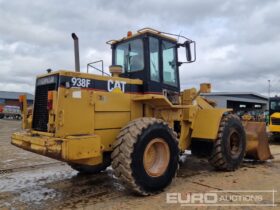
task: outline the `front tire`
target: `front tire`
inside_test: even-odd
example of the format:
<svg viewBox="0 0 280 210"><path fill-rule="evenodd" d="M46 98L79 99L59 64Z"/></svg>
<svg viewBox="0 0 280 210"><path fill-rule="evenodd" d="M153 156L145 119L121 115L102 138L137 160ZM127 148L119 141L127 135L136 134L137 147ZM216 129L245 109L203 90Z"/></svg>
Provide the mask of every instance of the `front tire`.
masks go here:
<svg viewBox="0 0 280 210"><path fill-rule="evenodd" d="M231 114L227 114L223 116L221 121L218 133L218 137L215 143L214 143L210 158L209 159L210 164L216 168L217 170L232 171L236 170L241 164L243 160L245 154L246 146L246 140L245 131L243 126L238 116Z"/></svg>
<svg viewBox="0 0 280 210"><path fill-rule="evenodd" d="M113 147L113 151L111 157L115 176L123 182L127 188L142 195L147 195L156 193L161 191L170 184L177 171L179 158L178 140L177 139L176 134L164 121L153 118L140 118L130 122L128 125L121 130Z"/></svg>

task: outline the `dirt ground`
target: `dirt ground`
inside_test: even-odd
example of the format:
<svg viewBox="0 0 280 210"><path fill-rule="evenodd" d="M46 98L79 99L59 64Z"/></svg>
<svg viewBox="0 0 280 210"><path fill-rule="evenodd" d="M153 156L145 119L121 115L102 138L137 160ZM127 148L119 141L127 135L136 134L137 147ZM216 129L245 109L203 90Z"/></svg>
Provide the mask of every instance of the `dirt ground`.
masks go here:
<svg viewBox="0 0 280 210"><path fill-rule="evenodd" d="M248 206L239 206L227 207L227 209L280 209L280 143L274 142L270 147L275 159L262 163L245 160L240 169L234 172L215 172L205 159L199 159L187 154L183 157L184 161L181 165L179 170L177 176L169 187L163 192L159 194L147 197L136 196L125 190L119 182L113 177L111 168L97 175L82 175L73 170L66 164L25 151L10 145L10 137L11 133L20 130L20 121L0 120L0 209L147 209L187 209L187 206L181 206L180 203L167 203L167 199L168 193L178 193L181 195L201 193L210 193L217 190L220 194L224 190L231 190L226 195L243 195L244 192L236 192L241 190L250 191L254 190L255 195L262 193L262 200L252 202L256 205L263 205L262 207ZM224 206L219 207L205 206L195 206L191 209L224 209ZM274 203L277 207L268 207L271 203L272 195L271 190L278 191L274 193L275 197ZM264 190L268 192L259 192Z"/></svg>

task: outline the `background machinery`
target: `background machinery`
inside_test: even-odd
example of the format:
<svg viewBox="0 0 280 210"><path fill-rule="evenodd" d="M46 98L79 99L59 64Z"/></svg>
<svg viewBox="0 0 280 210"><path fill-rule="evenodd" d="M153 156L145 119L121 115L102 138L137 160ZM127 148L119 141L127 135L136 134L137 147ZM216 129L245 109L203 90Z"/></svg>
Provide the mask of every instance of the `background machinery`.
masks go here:
<svg viewBox="0 0 280 210"><path fill-rule="evenodd" d="M190 63L195 61L195 42L185 37L183 43L178 43L175 35L148 28L143 28L133 35L130 31L124 39L108 41L112 49L112 65L110 69L111 76L102 76L79 72L78 45L78 37L73 34L75 44L76 72L61 70L38 76L36 81L35 98L33 113L27 113L26 97L21 97L23 121L22 126L24 131L12 134L12 144L26 150L67 162L72 168L82 172L97 173L105 169L111 164L115 175L130 189L142 195L146 195L158 192L167 187L175 175L178 168L179 155L187 149L191 149L193 154L198 154L204 147L208 156L210 164L217 169L231 171L239 167L245 155L258 159L266 160L271 157L264 128L261 123L247 122L244 126L236 115L232 114L230 109L220 109L214 108L214 103L201 97L200 93L211 91L211 84L201 84L199 92L195 88L180 90L179 66L184 63ZM186 62L178 62L178 50L181 46L186 49Z"/></svg>
<svg viewBox="0 0 280 210"><path fill-rule="evenodd" d="M0 107L0 119L5 118L12 119L16 119L21 120L22 116L21 118L21 112L20 107L16 106L12 106L6 105L7 106Z"/></svg>
<svg viewBox="0 0 280 210"><path fill-rule="evenodd" d="M272 139L275 139L280 137L280 97L274 96L276 97L273 97L269 98L269 111L268 113L269 117L269 121L268 128Z"/></svg>

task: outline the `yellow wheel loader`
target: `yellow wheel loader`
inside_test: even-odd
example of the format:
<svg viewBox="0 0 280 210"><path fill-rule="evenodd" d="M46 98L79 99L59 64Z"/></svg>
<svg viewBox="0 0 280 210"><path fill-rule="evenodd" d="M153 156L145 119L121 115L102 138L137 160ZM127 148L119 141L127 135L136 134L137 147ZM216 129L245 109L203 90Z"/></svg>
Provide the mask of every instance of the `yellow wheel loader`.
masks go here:
<svg viewBox="0 0 280 210"><path fill-rule="evenodd" d="M271 135L271 139L273 140L278 139L280 138L280 97L273 97L269 98L269 120L268 129Z"/></svg>
<svg viewBox="0 0 280 210"><path fill-rule="evenodd" d="M175 175L178 168L179 157L186 149L191 149L194 155L202 152L207 154L211 165L218 170L232 171L239 167L245 155L258 159L264 160L270 158L270 154L265 133L265 127L249 122L243 125L239 118L228 109L219 109L214 107L214 103L201 97L200 93L211 91L211 85L206 83L200 85L199 92L195 88L180 90L179 65L194 62L196 58L195 47L195 42L183 36L184 42L178 43L178 35L162 32L145 27L134 34L128 32L127 36L119 40L112 40L107 42L112 47L112 64L109 69L112 76L92 74L80 72L78 49L78 37L72 33L75 46L76 72L61 70L38 76L36 82L34 107L32 114L27 114L26 97L22 95L20 99L23 116L22 126L24 131L12 134L12 144L26 150L66 162L75 170L87 173L97 173L112 165L115 176L121 180L127 188L143 195L147 195L159 192L169 185ZM178 61L178 48L186 48L186 61L182 62Z"/></svg>

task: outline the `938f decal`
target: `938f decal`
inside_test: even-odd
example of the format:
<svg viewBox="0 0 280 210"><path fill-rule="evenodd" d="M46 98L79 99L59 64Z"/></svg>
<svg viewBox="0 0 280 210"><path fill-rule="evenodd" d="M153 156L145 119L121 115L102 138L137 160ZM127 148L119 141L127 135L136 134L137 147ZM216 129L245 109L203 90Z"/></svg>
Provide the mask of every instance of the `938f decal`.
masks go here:
<svg viewBox="0 0 280 210"><path fill-rule="evenodd" d="M102 91L118 93L129 93L133 92L134 93L138 93L143 92L143 88L142 84L130 84L125 81L122 81L115 78L110 78L109 76L107 80L105 80L91 79L79 77L61 76L55 80L60 83L58 85L59 87L72 88L78 88L89 89L98 91Z"/></svg>
<svg viewBox="0 0 280 210"><path fill-rule="evenodd" d="M71 80L71 86L73 87L77 87L88 88L90 85L90 81L91 83L90 79L81 78L73 77Z"/></svg>

